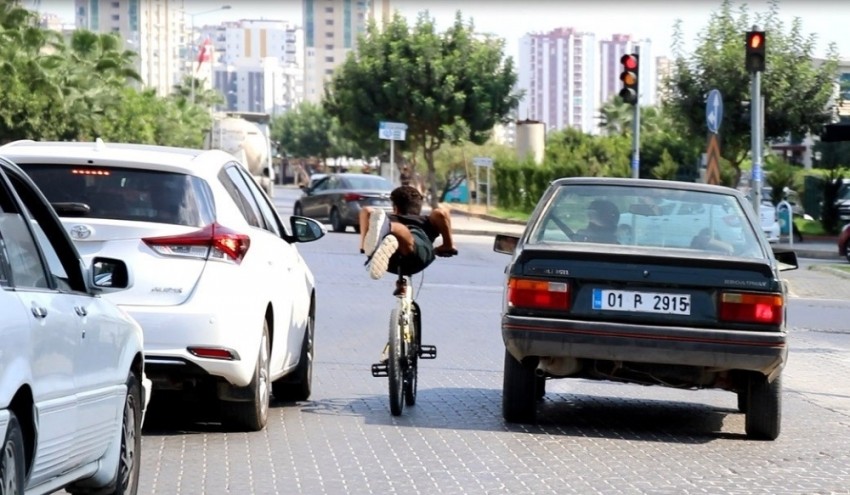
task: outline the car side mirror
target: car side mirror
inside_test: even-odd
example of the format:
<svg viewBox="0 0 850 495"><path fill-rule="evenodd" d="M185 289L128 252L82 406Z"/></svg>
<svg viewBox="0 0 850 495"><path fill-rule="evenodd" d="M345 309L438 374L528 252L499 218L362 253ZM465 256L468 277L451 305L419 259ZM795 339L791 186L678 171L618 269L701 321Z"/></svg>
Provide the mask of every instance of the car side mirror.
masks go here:
<svg viewBox="0 0 850 495"><path fill-rule="evenodd" d="M513 255L519 242L519 236L508 234L497 234L494 241L493 251Z"/></svg>
<svg viewBox="0 0 850 495"><path fill-rule="evenodd" d="M773 249L774 256L778 262L781 271L793 270L799 267L796 252L792 250L780 247L774 246Z"/></svg>
<svg viewBox="0 0 850 495"><path fill-rule="evenodd" d="M297 242L311 242L319 239L325 235L327 231L324 225L313 219L305 217L292 215L290 218L290 224L294 239Z"/></svg>
<svg viewBox="0 0 850 495"><path fill-rule="evenodd" d="M131 275L127 265L124 261L118 259L97 257L92 260L90 274L91 272L91 285L96 288L101 292L114 292L132 287Z"/></svg>

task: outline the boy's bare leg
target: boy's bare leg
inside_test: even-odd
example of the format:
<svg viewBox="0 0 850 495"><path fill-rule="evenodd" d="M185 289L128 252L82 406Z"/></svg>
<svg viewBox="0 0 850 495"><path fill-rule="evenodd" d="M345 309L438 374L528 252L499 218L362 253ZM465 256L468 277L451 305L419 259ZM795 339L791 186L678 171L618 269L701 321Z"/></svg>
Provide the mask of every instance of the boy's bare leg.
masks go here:
<svg viewBox="0 0 850 495"><path fill-rule="evenodd" d="M372 207L362 207L359 213L359 221L360 243L359 248L362 253L364 249L364 243L367 230L368 232L369 222L369 218L371 213L373 209Z"/></svg>
<svg viewBox="0 0 850 495"><path fill-rule="evenodd" d="M437 230L442 238L442 244L435 249L435 254L446 256L457 254L453 241L451 229L451 220L449 211L444 208L439 207L432 210L429 215L429 219L432 224Z"/></svg>
<svg viewBox="0 0 850 495"><path fill-rule="evenodd" d="M391 227L390 234L395 236L399 242L398 247L398 252L402 255L407 255L413 252L414 244L415 240L407 226L401 223L395 222L391 222Z"/></svg>

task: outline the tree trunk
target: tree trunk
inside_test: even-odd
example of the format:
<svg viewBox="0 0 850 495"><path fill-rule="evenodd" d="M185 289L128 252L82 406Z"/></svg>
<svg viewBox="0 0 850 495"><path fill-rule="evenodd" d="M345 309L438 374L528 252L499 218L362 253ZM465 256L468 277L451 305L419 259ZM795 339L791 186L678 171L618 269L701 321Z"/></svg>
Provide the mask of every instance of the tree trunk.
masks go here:
<svg viewBox="0 0 850 495"><path fill-rule="evenodd" d="M428 190L430 194L430 198L429 203L432 209L438 207L440 197L437 192L436 185L436 175L434 159L434 152L435 150L429 147L423 147L423 153L428 169L427 179L428 183Z"/></svg>

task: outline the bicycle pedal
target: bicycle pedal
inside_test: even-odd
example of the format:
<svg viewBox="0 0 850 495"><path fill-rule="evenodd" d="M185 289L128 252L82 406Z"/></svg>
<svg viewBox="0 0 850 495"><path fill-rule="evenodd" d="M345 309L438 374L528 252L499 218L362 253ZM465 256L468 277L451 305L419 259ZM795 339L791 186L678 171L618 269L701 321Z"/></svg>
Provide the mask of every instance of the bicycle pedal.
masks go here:
<svg viewBox="0 0 850 495"><path fill-rule="evenodd" d="M436 346L432 345L419 345L418 357L421 359L435 359L437 356L437 350Z"/></svg>
<svg viewBox="0 0 850 495"><path fill-rule="evenodd" d="M373 377L388 377L388 366L386 362L372 364L371 368L371 372Z"/></svg>

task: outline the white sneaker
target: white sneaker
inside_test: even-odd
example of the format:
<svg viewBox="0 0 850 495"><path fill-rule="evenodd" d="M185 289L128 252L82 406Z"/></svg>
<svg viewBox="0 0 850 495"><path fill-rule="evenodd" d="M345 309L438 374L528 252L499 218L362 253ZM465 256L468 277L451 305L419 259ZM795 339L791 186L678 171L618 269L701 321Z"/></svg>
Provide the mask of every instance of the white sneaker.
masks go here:
<svg viewBox="0 0 850 495"><path fill-rule="evenodd" d="M368 266L371 278L376 280L382 278L388 268L390 257L395 253L398 248L398 241L394 235L386 235L378 246L371 258Z"/></svg>
<svg viewBox="0 0 850 495"><path fill-rule="evenodd" d="M369 220L369 226L364 239L364 254L371 257L379 243L389 232L389 222L385 211L378 209L371 212Z"/></svg>

